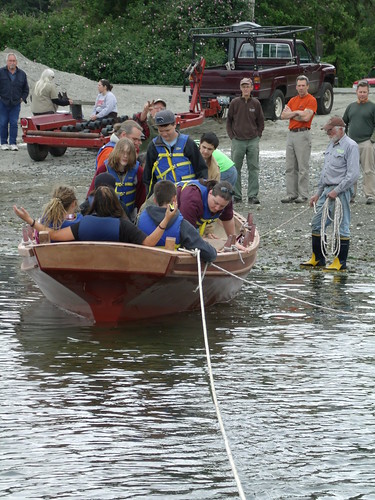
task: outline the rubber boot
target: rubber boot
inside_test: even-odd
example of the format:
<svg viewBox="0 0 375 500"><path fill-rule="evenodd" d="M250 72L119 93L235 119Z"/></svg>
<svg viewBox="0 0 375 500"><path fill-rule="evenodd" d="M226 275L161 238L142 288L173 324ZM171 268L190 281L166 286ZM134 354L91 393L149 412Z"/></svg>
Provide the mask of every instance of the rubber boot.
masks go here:
<svg viewBox="0 0 375 500"><path fill-rule="evenodd" d="M340 250L338 254L334 259L332 263L326 267L327 272L328 271L336 271L345 270L347 267L346 262L348 254L349 248L349 244L350 240L346 239L340 238Z"/></svg>
<svg viewBox="0 0 375 500"><path fill-rule="evenodd" d="M321 245L321 236L313 234L312 237L312 255L309 261L301 263L300 266L304 268L317 268L324 267L326 264L325 258L322 252Z"/></svg>

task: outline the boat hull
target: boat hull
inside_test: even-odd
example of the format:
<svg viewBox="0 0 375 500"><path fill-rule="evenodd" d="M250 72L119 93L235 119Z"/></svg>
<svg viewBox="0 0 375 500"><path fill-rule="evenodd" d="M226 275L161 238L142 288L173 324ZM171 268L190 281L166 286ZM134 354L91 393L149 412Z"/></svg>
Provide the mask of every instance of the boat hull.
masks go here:
<svg viewBox="0 0 375 500"><path fill-rule="evenodd" d="M200 308L200 299L198 287L198 265L195 257L185 253L158 248L153 248L128 244L104 242L68 242L55 244L19 244L19 252L23 258L22 268L28 273L48 299L59 307L80 315L98 323L118 323L194 310ZM254 264L260 236L256 233L249 253L234 251L219 253L215 264L232 274L227 273L211 265L207 268L203 281L204 302L206 306L231 300L241 288L242 282L240 278L245 278ZM220 243L216 240L216 247Z"/></svg>

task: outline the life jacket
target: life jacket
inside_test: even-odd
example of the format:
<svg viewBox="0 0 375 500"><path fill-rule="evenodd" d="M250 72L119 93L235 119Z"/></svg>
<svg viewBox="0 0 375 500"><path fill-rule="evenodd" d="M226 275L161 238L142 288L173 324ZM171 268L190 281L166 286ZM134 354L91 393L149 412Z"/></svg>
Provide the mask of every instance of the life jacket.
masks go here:
<svg viewBox="0 0 375 500"><path fill-rule="evenodd" d="M213 214L209 209L208 204L208 192L210 191L197 180L194 180L186 182L179 182L176 187L181 187L181 190L183 190L187 187L193 185L198 187L201 193L203 206L203 216L196 221L196 226L199 230L199 233L202 237L203 235L207 224L211 223L218 219L223 211L220 211Z"/></svg>
<svg viewBox="0 0 375 500"><path fill-rule="evenodd" d="M116 144L116 143L111 141L107 143L100 148L97 154L96 161L96 171L100 165L99 166L99 161L101 154L105 149L110 147L113 150ZM100 164L102 163L101 161Z"/></svg>
<svg viewBox="0 0 375 500"><path fill-rule="evenodd" d="M119 242L120 224L120 219L111 217L101 217L94 215L87 215L80 221L78 229L78 241L112 241Z"/></svg>
<svg viewBox="0 0 375 500"><path fill-rule="evenodd" d="M105 163L108 173L115 177L116 181L116 185L115 190L120 202L126 213L130 217L135 207L136 193L137 175L139 167L139 162L137 161L135 166L131 170L127 171L122 182L117 172L113 168L108 165L108 160L105 160L104 165Z"/></svg>
<svg viewBox="0 0 375 500"><path fill-rule="evenodd" d="M166 238L171 237L175 238L175 250L180 246L180 228L183 218L180 212L174 219L172 224L165 230L163 235L155 246L165 246ZM156 229L157 225L148 213L147 209L142 211L137 224L138 228L148 235L152 233Z"/></svg>
<svg viewBox="0 0 375 500"><path fill-rule="evenodd" d="M170 151L167 145L161 144L159 137L154 138L153 142L158 153L158 157L152 168L152 179L155 175L156 182L160 180L169 180L175 183L182 181L186 181L195 178L194 170L190 160L184 155L184 149L189 136L184 134L179 134L177 141L172 147ZM151 193L152 180L151 180L150 186L150 191Z"/></svg>
<svg viewBox="0 0 375 500"><path fill-rule="evenodd" d="M83 215L79 213L75 213L77 214L68 214L68 218L64 220L62 224L60 229L62 229L66 227L68 227L76 223L81 221L83 219Z"/></svg>

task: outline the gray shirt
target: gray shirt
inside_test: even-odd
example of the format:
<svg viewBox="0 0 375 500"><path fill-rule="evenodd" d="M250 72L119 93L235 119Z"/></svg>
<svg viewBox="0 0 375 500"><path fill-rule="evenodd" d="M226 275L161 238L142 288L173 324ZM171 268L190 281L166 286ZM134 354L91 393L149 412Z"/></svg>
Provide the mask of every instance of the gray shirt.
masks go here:
<svg viewBox="0 0 375 500"><path fill-rule="evenodd" d="M353 186L358 179L360 174L359 159L359 149L357 143L345 134L337 143L330 142L325 152L323 169L320 178L318 186L318 195L320 196L326 186L335 186L334 191L339 194L347 190Z"/></svg>

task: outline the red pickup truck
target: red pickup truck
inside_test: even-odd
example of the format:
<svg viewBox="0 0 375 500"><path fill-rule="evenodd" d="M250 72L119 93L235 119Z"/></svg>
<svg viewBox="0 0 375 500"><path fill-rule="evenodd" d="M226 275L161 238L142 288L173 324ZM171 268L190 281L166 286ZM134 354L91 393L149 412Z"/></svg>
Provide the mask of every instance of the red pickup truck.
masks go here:
<svg viewBox="0 0 375 500"><path fill-rule="evenodd" d="M296 38L296 34L312 28L303 26L263 27L245 22L225 27L192 29L190 33L193 43L193 61L196 57L197 45L206 45L211 38L223 42L228 56L225 64L205 68L200 87L200 96L203 108L212 99L218 99L221 106L225 108L233 98L240 95L240 80L245 77L252 77L254 84L253 96L260 100L266 118L274 120L279 119L286 102L292 97L296 95L296 77L302 74L308 76L310 83L309 92L316 97L318 104L318 114L329 114L333 104L333 89L336 71L333 65L321 62L315 58L302 40Z"/></svg>

